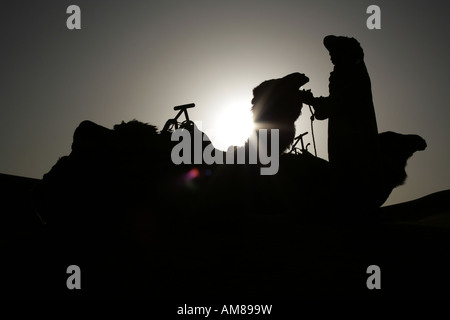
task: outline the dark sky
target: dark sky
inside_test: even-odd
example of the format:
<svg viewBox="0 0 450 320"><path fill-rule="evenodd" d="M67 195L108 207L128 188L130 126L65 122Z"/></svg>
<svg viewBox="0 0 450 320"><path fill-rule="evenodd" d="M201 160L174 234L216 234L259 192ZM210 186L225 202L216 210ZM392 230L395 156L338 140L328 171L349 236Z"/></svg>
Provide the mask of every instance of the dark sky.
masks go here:
<svg viewBox="0 0 450 320"><path fill-rule="evenodd" d="M450 62L448 1L299 1L269 0L185 1L28 1L2 1L0 5L1 44L0 172L30 177L41 178L61 156L69 154L74 130L81 121L88 119L110 128L118 122L135 119L162 127L167 119L174 116L172 106L193 102L197 105L190 113L191 118L202 122L202 126L216 144L221 144L217 126L224 111L234 110L239 118L240 109L249 112L252 88L267 79L282 77L293 72L304 72L311 80L305 87L317 95L328 95L328 75L332 68L328 54L322 43L323 37L329 34L352 36L360 42L365 52L365 60L371 79L379 130L419 134L427 140L428 149L413 156L407 167L409 177L405 185L395 190L388 203L406 201L437 191L450 188L449 150L450 132L448 125L450 105L448 101ZM367 7L376 3L381 9L381 30L370 30L366 27ZM81 30L68 30L66 8L74 3L81 8ZM327 158L326 141L327 123L315 121L315 129L319 156ZM303 115L297 124L297 133L309 131L309 112L305 107ZM236 125L225 120L220 127L233 131Z"/></svg>

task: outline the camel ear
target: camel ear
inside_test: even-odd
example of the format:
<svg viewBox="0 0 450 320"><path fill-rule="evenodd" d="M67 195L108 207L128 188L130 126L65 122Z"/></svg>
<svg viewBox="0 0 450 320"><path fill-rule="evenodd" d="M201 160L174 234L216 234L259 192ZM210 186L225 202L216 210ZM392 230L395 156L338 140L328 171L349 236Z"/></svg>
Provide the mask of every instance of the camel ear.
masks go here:
<svg viewBox="0 0 450 320"><path fill-rule="evenodd" d="M284 83L285 86L291 88L298 89L309 81L309 78L303 74L296 72L297 73L293 73L286 76L281 79Z"/></svg>
<svg viewBox="0 0 450 320"><path fill-rule="evenodd" d="M412 138L414 138L414 145L415 151L422 151L426 149L427 148L427 144L425 140L421 136L417 135L412 135Z"/></svg>

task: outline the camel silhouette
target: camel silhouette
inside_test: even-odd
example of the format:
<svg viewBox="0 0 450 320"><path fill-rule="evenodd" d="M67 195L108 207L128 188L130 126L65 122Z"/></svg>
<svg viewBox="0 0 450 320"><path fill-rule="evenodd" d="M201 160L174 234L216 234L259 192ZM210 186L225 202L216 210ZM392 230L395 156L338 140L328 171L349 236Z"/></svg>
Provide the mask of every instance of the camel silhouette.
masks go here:
<svg viewBox="0 0 450 320"><path fill-rule="evenodd" d="M280 170L275 176L261 176L259 169L264 164L248 165L192 164L175 165L171 160L171 151L176 143L170 139L171 130L158 131L157 127L134 120L116 125L112 131L89 121L82 122L75 131L71 154L60 159L44 177L36 190L36 202L42 217L50 222L76 230L81 227L95 230L99 225L107 226L111 232L128 229L138 217L123 212L138 211L143 207L152 214L152 208L163 207L170 203L172 208L186 212L208 215L211 209L229 214L246 212L272 214L287 214L305 219L327 219L329 211L337 211L332 199L336 199L333 181L333 168L330 163L307 152L298 154L287 153L289 146L293 144L295 133L295 122L301 113L302 104L312 96L300 88L309 80L302 73L293 73L282 78L267 80L253 89L252 110L256 129L278 129L280 134ZM426 142L416 135L403 135L390 132L377 135L377 142L380 146L378 166L383 173L375 182L370 180L371 174L359 176L363 181L356 181L353 189L374 183L378 186L369 203L361 203L368 208L381 206L394 188L402 184L406 176L405 169L407 160L414 152L426 148ZM356 193L343 194L344 203L354 202ZM193 123L185 128L192 134L198 129ZM353 154L345 154L350 158L365 159ZM212 142L204 141L201 149L208 147ZM74 204L68 209L60 210L68 203ZM248 142L242 148L248 153ZM240 210L233 210L237 205Z"/></svg>

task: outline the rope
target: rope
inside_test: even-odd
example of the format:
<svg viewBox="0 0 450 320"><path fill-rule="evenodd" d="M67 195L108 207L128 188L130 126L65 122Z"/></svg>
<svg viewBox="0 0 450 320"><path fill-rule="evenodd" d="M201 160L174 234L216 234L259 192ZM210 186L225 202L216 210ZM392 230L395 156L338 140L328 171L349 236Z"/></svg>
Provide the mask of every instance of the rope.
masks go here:
<svg viewBox="0 0 450 320"><path fill-rule="evenodd" d="M311 131L313 143L315 156L317 157L317 153L315 139L314 131L313 122L315 118L314 112L313 111L311 105L308 105L310 110L311 116L310 118L311 122Z"/></svg>

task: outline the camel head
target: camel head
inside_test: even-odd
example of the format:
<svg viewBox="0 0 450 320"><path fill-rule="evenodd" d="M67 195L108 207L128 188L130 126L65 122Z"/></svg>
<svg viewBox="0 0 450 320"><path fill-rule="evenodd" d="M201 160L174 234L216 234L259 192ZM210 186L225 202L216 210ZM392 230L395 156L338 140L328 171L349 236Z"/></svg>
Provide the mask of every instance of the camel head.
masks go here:
<svg viewBox="0 0 450 320"><path fill-rule="evenodd" d="M265 81L258 86L253 90L252 109L254 122L257 124L260 123L294 123L301 113L302 103L300 97L300 93L299 88L308 82L310 80L304 74L298 73L293 73L279 79L273 79Z"/></svg>
<svg viewBox="0 0 450 320"><path fill-rule="evenodd" d="M282 78L267 80L262 83L253 90L252 109L254 123L256 129L280 129L280 151L282 152L292 143L295 133L295 122L301 113L302 105L302 101L300 87L308 82L309 78L300 73L292 73Z"/></svg>

